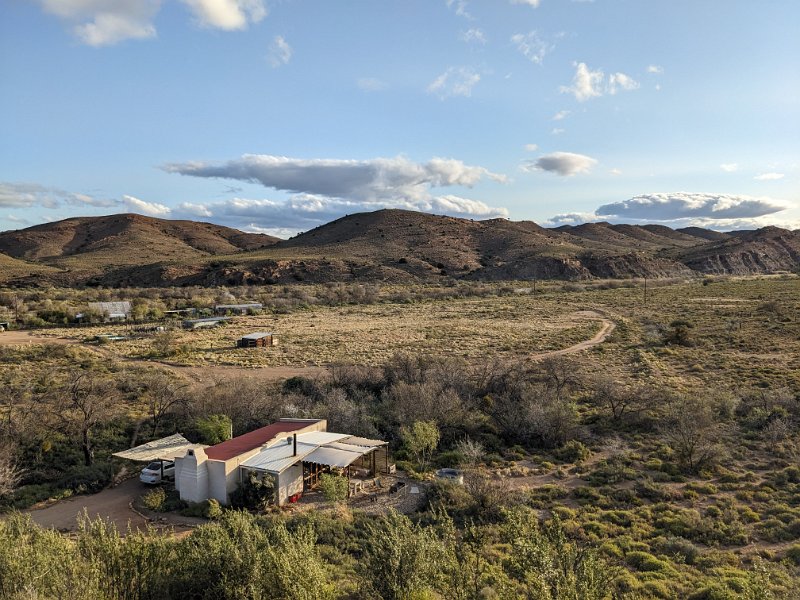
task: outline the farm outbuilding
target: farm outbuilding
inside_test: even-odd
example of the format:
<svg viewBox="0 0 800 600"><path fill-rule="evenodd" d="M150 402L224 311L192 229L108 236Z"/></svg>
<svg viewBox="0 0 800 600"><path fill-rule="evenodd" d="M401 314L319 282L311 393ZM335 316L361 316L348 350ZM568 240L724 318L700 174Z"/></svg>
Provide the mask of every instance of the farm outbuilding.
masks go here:
<svg viewBox="0 0 800 600"><path fill-rule="evenodd" d="M223 504L229 504L231 493L237 489L251 472L271 476L274 482L275 495L274 502L280 506L290 499L317 486L320 474L334 471L356 483L363 477L390 471L387 442L327 431L327 421L315 419L282 419L275 423L207 448L189 449L183 457L176 458L176 486L183 500L198 502L213 498Z"/></svg>
<svg viewBox="0 0 800 600"><path fill-rule="evenodd" d="M122 321L127 320L130 315L132 309L130 301L115 301L113 302L92 302L88 303L88 308L102 315L105 321ZM76 315L77 319L84 315Z"/></svg>
<svg viewBox="0 0 800 600"><path fill-rule="evenodd" d="M215 314L221 315L230 314L235 314L246 315L252 312L257 312L263 310L263 305L260 303L245 303L241 304L229 304L215 305L214 310Z"/></svg>
<svg viewBox="0 0 800 600"><path fill-rule="evenodd" d="M241 337L237 342L237 347L242 348L264 347L275 346L277 345L277 337L271 332L256 332Z"/></svg>

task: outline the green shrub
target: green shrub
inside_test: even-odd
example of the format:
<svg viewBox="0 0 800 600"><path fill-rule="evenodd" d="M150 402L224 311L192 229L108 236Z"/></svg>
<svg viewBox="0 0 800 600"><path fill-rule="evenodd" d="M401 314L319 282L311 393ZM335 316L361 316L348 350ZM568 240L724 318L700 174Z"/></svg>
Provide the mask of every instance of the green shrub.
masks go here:
<svg viewBox="0 0 800 600"><path fill-rule="evenodd" d="M795 544L786 549L785 558L791 561L796 565L800 566L800 544Z"/></svg>
<svg viewBox="0 0 800 600"><path fill-rule="evenodd" d="M163 512L166 499L166 493L164 489L160 487L156 488L152 489L142 495L141 500L143 506L150 511Z"/></svg>
<svg viewBox="0 0 800 600"><path fill-rule="evenodd" d="M635 551L627 554L625 558L627 564L639 571L648 572L667 572L672 571L672 567L666 562L646 552L639 551Z"/></svg>
<svg viewBox="0 0 800 600"><path fill-rule="evenodd" d="M577 440L570 440L553 452L554 456L559 460L563 462L582 462L589 458L591 451L581 442Z"/></svg>
<svg viewBox="0 0 800 600"><path fill-rule="evenodd" d="M332 502L338 502L346 500L349 494L349 483L346 477L327 473L320 476L320 482L319 486L322 493L326 500Z"/></svg>

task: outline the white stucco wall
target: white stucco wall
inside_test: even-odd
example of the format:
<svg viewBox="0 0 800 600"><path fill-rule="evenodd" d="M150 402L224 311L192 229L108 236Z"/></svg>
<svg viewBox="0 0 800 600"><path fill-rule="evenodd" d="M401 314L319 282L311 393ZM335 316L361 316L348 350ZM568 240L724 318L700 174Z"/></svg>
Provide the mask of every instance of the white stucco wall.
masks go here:
<svg viewBox="0 0 800 600"><path fill-rule="evenodd" d="M277 504L281 505L285 504L290 496L303 491L303 475L302 462L288 468L278 475L277 480Z"/></svg>
<svg viewBox="0 0 800 600"><path fill-rule="evenodd" d="M191 502L201 502L209 498L209 486L208 461L205 453L201 448L190 450L180 461L179 465L176 460L176 487L179 491L180 499Z"/></svg>

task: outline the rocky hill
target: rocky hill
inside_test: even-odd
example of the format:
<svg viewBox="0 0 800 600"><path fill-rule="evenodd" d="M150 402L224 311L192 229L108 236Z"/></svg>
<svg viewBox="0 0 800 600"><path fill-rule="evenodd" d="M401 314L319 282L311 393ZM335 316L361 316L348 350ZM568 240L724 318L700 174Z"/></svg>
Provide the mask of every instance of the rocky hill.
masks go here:
<svg viewBox="0 0 800 600"><path fill-rule="evenodd" d="M800 268L800 233L777 228L729 234L694 227L675 230L659 225L636 226L595 223L546 229L532 222L498 219L478 221L400 210L385 210L346 216L285 241L205 223L170 221L132 215L73 219L0 234L0 251L50 269L47 274L37 273L38 278L65 285L224 285L343 281L438 281L445 277L473 280L628 278L633 277L672 277L706 273L735 275L794 271ZM21 284L30 283L32 279L19 275L11 279Z"/></svg>

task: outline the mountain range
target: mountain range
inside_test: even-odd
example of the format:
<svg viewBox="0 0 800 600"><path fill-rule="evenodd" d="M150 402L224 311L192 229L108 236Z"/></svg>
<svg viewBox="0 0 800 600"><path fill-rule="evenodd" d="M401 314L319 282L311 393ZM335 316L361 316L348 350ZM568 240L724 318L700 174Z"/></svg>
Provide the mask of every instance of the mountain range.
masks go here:
<svg viewBox="0 0 800 600"><path fill-rule="evenodd" d="M9 285L128 286L225 285L344 281L427 282L447 277L465 280L589 279L593 278L670 277L697 274L749 275L787 272L800 270L800 232L775 227L724 233L696 227L673 229L660 225L635 225L594 223L546 229L532 222L497 219L477 221L403 210L384 210L348 215L287 240L202 222L165 220L133 214L73 218L0 234L0 282Z"/></svg>

